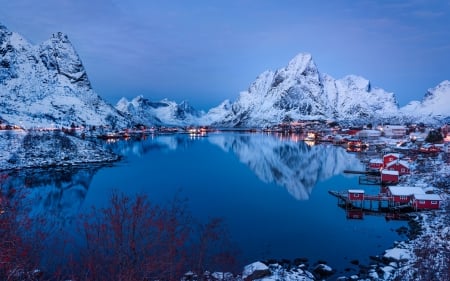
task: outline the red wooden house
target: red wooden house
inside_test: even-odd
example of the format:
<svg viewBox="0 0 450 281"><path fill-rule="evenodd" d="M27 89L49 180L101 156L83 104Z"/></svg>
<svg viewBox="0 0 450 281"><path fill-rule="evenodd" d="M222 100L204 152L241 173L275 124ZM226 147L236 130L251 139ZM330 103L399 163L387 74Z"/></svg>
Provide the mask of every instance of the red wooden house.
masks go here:
<svg viewBox="0 0 450 281"><path fill-rule="evenodd" d="M425 191L420 187L402 186L390 186L388 187L387 188L387 195L392 198L390 203L394 204L395 205L400 205L407 204L411 203L414 195L424 195Z"/></svg>
<svg viewBox="0 0 450 281"><path fill-rule="evenodd" d="M385 168L390 162L395 161L400 160L400 156L401 157L399 153L390 153L383 156L383 163Z"/></svg>
<svg viewBox="0 0 450 281"><path fill-rule="evenodd" d="M387 170L394 171L398 171L400 176L401 175L410 174L411 170L408 162L400 160L394 160L386 165L385 168Z"/></svg>
<svg viewBox="0 0 450 281"><path fill-rule="evenodd" d="M399 172L397 171L387 170L383 169L382 171L381 169L381 183L384 184L397 184L399 181Z"/></svg>
<svg viewBox="0 0 450 281"><path fill-rule="evenodd" d="M439 209L440 207L440 203L443 199L437 194L414 194L412 200L412 205L416 210L429 209Z"/></svg>
<svg viewBox="0 0 450 281"><path fill-rule="evenodd" d="M364 190L356 189L352 189L348 190L348 199L352 201L360 201L364 200Z"/></svg>
<svg viewBox="0 0 450 281"><path fill-rule="evenodd" d="M383 160L378 158L374 158L376 159L371 159L368 164L368 169L371 170L380 170L384 165Z"/></svg>

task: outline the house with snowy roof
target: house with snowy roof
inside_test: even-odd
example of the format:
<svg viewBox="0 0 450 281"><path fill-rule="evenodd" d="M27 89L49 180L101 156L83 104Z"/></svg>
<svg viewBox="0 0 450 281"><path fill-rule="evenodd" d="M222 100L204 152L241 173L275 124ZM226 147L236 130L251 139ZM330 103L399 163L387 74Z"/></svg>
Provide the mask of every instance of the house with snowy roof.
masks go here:
<svg viewBox="0 0 450 281"><path fill-rule="evenodd" d="M409 163L403 160L398 160L388 163L385 167L385 169L388 170L393 171L397 171L399 174L400 175L410 174L411 170Z"/></svg>
<svg viewBox="0 0 450 281"><path fill-rule="evenodd" d="M384 184L397 184L399 181L399 172L395 170L388 170L384 169L382 170L381 171L381 183Z"/></svg>
<svg viewBox="0 0 450 281"><path fill-rule="evenodd" d="M401 205L410 203L412 200L414 195L424 195L425 191L421 187L403 186L388 186L387 189L387 196L392 197L391 202L395 205Z"/></svg>
<svg viewBox="0 0 450 281"><path fill-rule="evenodd" d="M381 170L379 169L383 168L384 164L383 160L379 158L373 158L375 159L370 159L368 165L368 169L371 170Z"/></svg>
<svg viewBox="0 0 450 281"><path fill-rule="evenodd" d="M415 210L432 209L439 209L442 198L437 194L414 194L411 201L412 206Z"/></svg>
<svg viewBox="0 0 450 281"><path fill-rule="evenodd" d="M401 156L399 153L389 153L383 156L383 161L384 167L388 166L386 165L393 161L400 160Z"/></svg>

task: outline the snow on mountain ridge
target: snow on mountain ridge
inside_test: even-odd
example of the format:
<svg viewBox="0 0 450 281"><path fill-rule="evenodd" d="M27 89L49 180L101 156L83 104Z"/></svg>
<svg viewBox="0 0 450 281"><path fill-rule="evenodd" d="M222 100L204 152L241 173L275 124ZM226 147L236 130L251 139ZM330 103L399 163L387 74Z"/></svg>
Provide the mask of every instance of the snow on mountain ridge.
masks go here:
<svg viewBox="0 0 450 281"><path fill-rule="evenodd" d="M216 120L213 124L221 126L222 125L244 127L262 127L277 124L287 120L310 119L334 119L359 120L363 118L372 118L376 116L395 116L397 104L394 94L388 93L381 89L372 87L367 79L354 75L349 75L341 79L337 80L326 74L320 73L310 53L300 53L291 60L286 67L274 71L266 71L259 75L246 92L241 93L237 100L232 105L232 110L221 116L225 116L225 120Z"/></svg>
<svg viewBox="0 0 450 281"><path fill-rule="evenodd" d="M116 109L132 118L134 123L143 124L148 126L157 125L168 125L179 126L198 125L200 118L204 113L196 111L187 101L184 101L179 104L173 101L169 101L168 99L164 99L158 102L154 102L149 100L140 95L129 101L125 98L121 98L116 105Z"/></svg>
<svg viewBox="0 0 450 281"><path fill-rule="evenodd" d="M56 33L48 40L38 45L32 45L19 34L9 31L5 26L0 24L0 117L8 123L28 128L41 127L66 127L72 124L79 125L109 125L113 127L127 127L128 121L122 115L93 91L85 69L73 46L66 35L62 33Z"/></svg>
<svg viewBox="0 0 450 281"><path fill-rule="evenodd" d="M440 84L433 88L428 89L422 101L412 101L405 106L399 109L402 114L410 119L416 120L427 123L432 122L450 117L450 110L448 105L450 104L450 80L443 80Z"/></svg>
<svg viewBox="0 0 450 281"><path fill-rule="evenodd" d="M252 82L247 90L240 93L235 102L227 100L218 106L210 109L205 115L201 113L184 115L187 111L180 109L181 105L172 104L170 109L156 111L150 107L147 119L150 120L152 116L164 123L174 125L185 125L189 124L210 125L221 127L264 127L291 120L328 119L353 123L380 122L415 122L415 120L423 120L422 115L429 115L439 111L442 116L449 115L444 108L436 111L437 106L442 106L445 102L438 103L429 101L425 101L421 103L413 103L409 106L415 111L400 110L395 95L380 88L373 87L368 79L355 75L348 75L340 79L336 79L325 73L320 73L310 53L300 53L289 61L288 65L275 71L269 70L263 72ZM442 96L441 91L445 92L449 88L444 82L434 90L429 90L432 100L436 100L435 96ZM135 101L133 108L125 108L121 100L116 107L121 110L130 114L140 106ZM168 106L169 101L161 101ZM179 115L174 114L178 111L184 114ZM421 112L421 116L416 115Z"/></svg>

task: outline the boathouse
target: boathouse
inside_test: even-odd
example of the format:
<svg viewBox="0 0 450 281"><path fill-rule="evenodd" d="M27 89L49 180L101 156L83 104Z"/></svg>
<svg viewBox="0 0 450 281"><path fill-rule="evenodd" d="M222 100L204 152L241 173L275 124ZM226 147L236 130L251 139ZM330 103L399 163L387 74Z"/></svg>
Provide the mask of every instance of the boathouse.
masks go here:
<svg viewBox="0 0 450 281"><path fill-rule="evenodd" d="M397 205L406 204L410 203L415 195L424 195L425 191L420 187L402 186L388 186L387 189L387 195L392 198L390 199L392 204Z"/></svg>
<svg viewBox="0 0 450 281"><path fill-rule="evenodd" d="M383 169L382 171L381 169L381 183L384 184L397 184L399 181L399 172L397 171L387 170Z"/></svg>
<svg viewBox="0 0 450 281"><path fill-rule="evenodd" d="M401 160L397 160L391 162L386 165L386 170L394 171L398 171L399 175L411 174L410 173L410 167L408 162Z"/></svg>
<svg viewBox="0 0 450 281"><path fill-rule="evenodd" d="M365 191L360 189L351 189L349 190L348 191L348 199L351 201L360 201L364 200L364 195Z"/></svg>
<svg viewBox="0 0 450 281"><path fill-rule="evenodd" d="M390 153L383 156L383 164L385 168L389 163L391 163L393 161L400 160L400 156L401 157L399 153Z"/></svg>
<svg viewBox="0 0 450 281"><path fill-rule="evenodd" d="M440 207L440 203L443 199L437 194L414 194L412 198L412 205L415 210L432 209L439 209Z"/></svg>

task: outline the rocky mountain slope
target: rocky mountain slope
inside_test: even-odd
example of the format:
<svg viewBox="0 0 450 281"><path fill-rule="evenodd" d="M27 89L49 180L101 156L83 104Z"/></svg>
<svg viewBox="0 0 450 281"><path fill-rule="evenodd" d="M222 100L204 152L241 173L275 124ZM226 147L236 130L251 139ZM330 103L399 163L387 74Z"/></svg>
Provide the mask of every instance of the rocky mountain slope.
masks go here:
<svg viewBox="0 0 450 281"><path fill-rule="evenodd" d="M418 121L426 123L431 123L442 120L450 121L450 80L445 80L435 87L428 89L422 101L413 101L404 107L400 108L400 112L404 119L409 120Z"/></svg>
<svg viewBox="0 0 450 281"><path fill-rule="evenodd" d="M280 123L283 121L303 119L323 119L350 120L371 119L375 117L394 117L398 111L397 102L394 95L379 88L373 88L368 80L358 76L350 75L340 79L336 79L319 71L310 54L302 53L291 60L286 67L273 71L266 71L259 75L246 92L241 93L238 99L221 114L216 113L221 109L215 108L210 111L205 118L211 120L213 124L221 126L256 127L266 126ZM210 114L225 116L222 120L211 118Z"/></svg>
<svg viewBox="0 0 450 281"><path fill-rule="evenodd" d="M0 118L1 122L26 128L45 127L66 127L72 125L107 125L121 127L128 125L128 120L119 112L93 91L85 69L79 57L67 36L61 33L54 34L50 39L38 45L32 45L20 35L10 31L4 26L0 24Z"/></svg>
<svg viewBox="0 0 450 281"><path fill-rule="evenodd" d="M133 123L147 125L162 125L181 126L198 125L199 118L203 113L196 110L186 101L184 101L178 104L176 102L165 99L160 101L155 102L145 98L143 96L139 96L129 101L125 98L123 98L116 104L116 109L128 116L133 120Z"/></svg>
<svg viewBox="0 0 450 281"><path fill-rule="evenodd" d="M394 94L371 85L370 81L362 77L354 75L348 75L340 79L336 79L329 75L319 71L310 54L306 53L300 53L290 61L286 67L273 71L266 71L259 75L246 91L242 92L234 103L226 100L218 106L211 109L205 114L175 103L164 100L160 102L152 102L139 96L130 102L124 99L117 104L116 108L125 113L134 117L135 122L159 124L184 125L211 125L221 127L264 127L274 125L286 121L316 119L342 121L355 124L383 123L422 122L429 123L440 122L450 119L450 112L445 106L450 103L450 81L444 81L436 87L428 90L422 102L414 101L401 109Z"/></svg>
<svg viewBox="0 0 450 281"><path fill-rule="evenodd" d="M211 125L223 127L265 127L286 121L302 119L330 119L352 123L381 122L440 122L450 119L450 112L445 106L450 103L450 81L444 81L434 88L429 89L422 101L413 101L403 108L399 108L395 95L380 88L373 87L367 79L351 74L339 80L319 71L310 54L301 53L292 59L286 67L273 71L266 71L259 75L246 91L242 92L234 102L226 101L206 113L197 111L185 101L180 104L167 100L154 102L139 96L130 101L123 99L119 101L115 108L105 102L92 88L85 69L79 57L67 36L61 33L54 34L50 39L38 45L32 45L20 35L0 24L0 123L20 126L24 128L59 127L67 127L72 125L95 126L106 125L112 128L128 127L134 124L186 126L191 125Z"/></svg>

